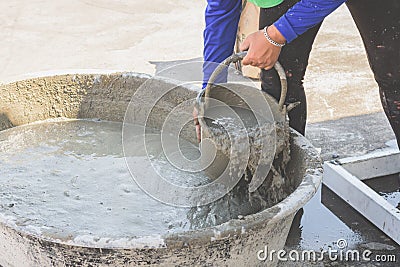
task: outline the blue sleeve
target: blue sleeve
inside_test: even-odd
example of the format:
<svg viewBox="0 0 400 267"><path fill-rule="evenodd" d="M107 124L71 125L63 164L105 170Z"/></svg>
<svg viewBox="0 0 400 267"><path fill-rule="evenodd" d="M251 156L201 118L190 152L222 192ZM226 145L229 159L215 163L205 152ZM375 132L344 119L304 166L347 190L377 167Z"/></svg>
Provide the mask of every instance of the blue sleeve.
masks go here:
<svg viewBox="0 0 400 267"><path fill-rule="evenodd" d="M204 48L203 54L204 58L203 71L203 88L204 88L208 80L218 63L222 62L226 58L230 56L233 52L241 10L242 0L209 0L205 12ZM226 82L227 78L227 72L223 72L215 82Z"/></svg>
<svg viewBox="0 0 400 267"><path fill-rule="evenodd" d="M347 0L302 0L297 3L291 8L281 17L273 24L285 38L289 44L292 41L298 36L322 21L326 17Z"/></svg>

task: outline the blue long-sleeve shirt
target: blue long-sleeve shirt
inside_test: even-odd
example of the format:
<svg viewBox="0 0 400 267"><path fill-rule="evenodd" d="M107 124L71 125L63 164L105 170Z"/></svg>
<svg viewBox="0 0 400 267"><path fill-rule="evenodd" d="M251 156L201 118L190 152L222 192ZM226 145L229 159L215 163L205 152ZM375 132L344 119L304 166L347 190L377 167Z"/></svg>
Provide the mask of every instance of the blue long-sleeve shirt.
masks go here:
<svg viewBox="0 0 400 267"><path fill-rule="evenodd" d="M204 32L204 49L203 53L204 57L203 72L203 88L204 88L217 64L221 62L232 54L236 38L237 30L241 12L241 0L208 0L208 4L205 11L205 24L206 24ZM226 82L227 72L221 73L215 82L218 83Z"/></svg>
<svg viewBox="0 0 400 267"><path fill-rule="evenodd" d="M232 54L236 38L236 33L241 11L241 0L221 0L217 1L209 0L205 13L205 18L206 26L204 32L204 54L203 77L203 87L205 86L216 65L209 62L219 63ZM347 0L302 0L297 3L273 24L286 39L289 44L292 41L297 37L320 22ZM216 83L226 82L227 73L225 72L218 77Z"/></svg>
<svg viewBox="0 0 400 267"><path fill-rule="evenodd" d="M347 0L302 0L297 3L275 22L274 25L285 38L288 43L292 41L298 36L322 21L324 18L330 14Z"/></svg>

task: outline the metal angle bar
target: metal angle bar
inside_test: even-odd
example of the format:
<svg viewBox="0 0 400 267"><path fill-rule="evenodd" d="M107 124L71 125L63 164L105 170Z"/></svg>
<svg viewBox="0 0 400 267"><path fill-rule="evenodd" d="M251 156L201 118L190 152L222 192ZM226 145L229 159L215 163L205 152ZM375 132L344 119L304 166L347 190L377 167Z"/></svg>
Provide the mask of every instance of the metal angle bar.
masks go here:
<svg viewBox="0 0 400 267"><path fill-rule="evenodd" d="M338 160L338 163L351 173L361 180L364 180L379 177L395 174L400 172L400 152L396 149L384 149L358 157L354 157Z"/></svg>
<svg viewBox="0 0 400 267"><path fill-rule="evenodd" d="M324 162L324 174L323 183L346 202L347 202L356 210L396 242L400 245L400 211L389 203L382 197L352 174L346 170L343 166L337 165L328 162Z"/></svg>

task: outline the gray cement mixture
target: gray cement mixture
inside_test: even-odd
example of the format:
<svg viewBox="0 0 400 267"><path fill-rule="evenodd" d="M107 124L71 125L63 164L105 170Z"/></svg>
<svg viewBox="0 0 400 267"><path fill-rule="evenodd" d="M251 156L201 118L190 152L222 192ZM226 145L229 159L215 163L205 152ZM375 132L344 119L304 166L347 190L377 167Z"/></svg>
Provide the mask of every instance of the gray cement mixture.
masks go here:
<svg viewBox="0 0 400 267"><path fill-rule="evenodd" d="M95 242L108 242L103 237L113 240L123 240L135 237L157 236L169 232L174 232L191 228L187 215L188 209L172 207L159 202L144 193L131 178L123 157L121 139L121 123L80 120L66 120L64 121L43 122L13 128L0 132L0 167L2 171L0 187L0 204L1 214L27 231L65 241L72 240L76 243ZM154 134L148 138L148 144L153 150L148 152L154 156L154 167L165 173L170 173L176 178L176 173L158 151L159 147ZM143 127L136 126L137 134L143 132ZM199 177L191 178L204 179Z"/></svg>
<svg viewBox="0 0 400 267"><path fill-rule="evenodd" d="M16 127L0 132L0 167L2 171L0 187L0 216L26 232L67 242L84 245L103 245L121 247L127 244L148 244L153 239L159 241L159 237L166 233L171 233L217 225L268 208L288 195L292 191L289 181L283 183L280 168L281 160L274 164L279 171L271 172L267 178L268 182L253 193L248 192L248 180L242 178L239 183L228 195L209 205L192 208L179 208L164 204L150 197L139 188L130 175L123 156L121 133L122 123L90 120L78 120L56 119ZM171 165L163 153L159 134L156 130L146 128L146 150L141 143L134 144L138 147L136 155L127 155L137 157L137 168L141 168L141 159L146 156L150 156L154 168L173 183L192 186L206 183L210 181L203 172L193 173L184 172ZM179 147L186 157L198 158L199 152L198 147L181 138ZM133 143L135 134L143 134L144 128L138 125L129 125ZM277 191L271 185L272 181L281 183Z"/></svg>

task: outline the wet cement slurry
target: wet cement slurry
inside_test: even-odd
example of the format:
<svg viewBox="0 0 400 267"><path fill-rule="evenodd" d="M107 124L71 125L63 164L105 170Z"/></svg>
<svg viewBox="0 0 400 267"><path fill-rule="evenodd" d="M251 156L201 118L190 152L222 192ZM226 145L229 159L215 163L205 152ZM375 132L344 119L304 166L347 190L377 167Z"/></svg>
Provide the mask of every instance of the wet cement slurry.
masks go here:
<svg viewBox="0 0 400 267"><path fill-rule="evenodd" d="M97 120L75 120L60 118L14 127L0 132L0 167L2 171L0 187L0 216L15 225L22 231L39 235L45 238L56 239L84 246L101 245L105 242L112 246L120 246L136 244L142 245L142 241L159 240L163 235L218 225L233 219L256 213L275 204L287 196L292 188L290 183L285 183L282 173L271 174L271 181L262 186L259 191L249 194L247 182L242 181L226 196L205 206L189 208L179 207L165 204L143 191L136 175L141 175L150 178L146 173L159 176L153 179L164 179L177 186L190 187L206 184L212 182L193 160L194 168L199 171L182 169L183 159L176 156L182 153L185 158L192 160L200 156L198 146L178 137L179 147L170 147L166 152L165 145L178 138L164 129L162 143L160 131L133 124L124 124L124 154L121 136L122 123ZM154 174L144 167L154 169ZM129 171L126 165L125 158L129 163ZM252 119L249 124L254 127Z"/></svg>
<svg viewBox="0 0 400 267"><path fill-rule="evenodd" d="M0 132L0 166L2 171L0 187L0 207L1 215L12 221L23 231L82 245L98 244L106 240L117 243L137 238L156 237L169 232L177 232L189 229L191 224L187 214L190 209L173 207L160 202L147 195L133 180L127 168L122 148L121 132L122 124L115 122L84 120L62 120L40 122L16 127ZM146 143L146 150L137 135L143 134L144 128L140 126L130 126L131 142L137 149L137 154L131 156L136 159L137 165L131 167L140 168L147 156L152 158L154 168L172 181L180 182L177 177L181 177L161 152L161 146L158 134L149 134ZM206 178L204 174L186 174L187 180L199 181ZM189 147L186 142L182 142L183 147ZM192 150L183 148L187 154Z"/></svg>

